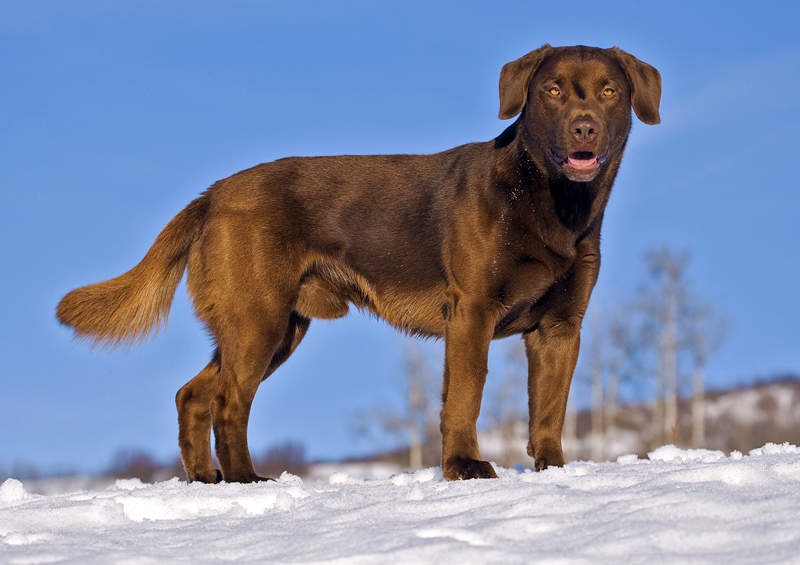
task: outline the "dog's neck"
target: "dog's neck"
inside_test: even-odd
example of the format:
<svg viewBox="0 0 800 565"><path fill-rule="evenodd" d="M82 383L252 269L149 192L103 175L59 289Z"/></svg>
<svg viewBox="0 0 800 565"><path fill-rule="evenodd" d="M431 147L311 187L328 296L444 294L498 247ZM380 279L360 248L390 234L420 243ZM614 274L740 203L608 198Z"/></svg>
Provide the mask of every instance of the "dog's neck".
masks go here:
<svg viewBox="0 0 800 565"><path fill-rule="evenodd" d="M608 162L596 178L589 182L577 182L569 179L552 165L538 143L528 138L521 116L493 141L498 156L495 160L495 174L506 181L500 185L522 189L527 193L534 212L538 210L538 221L542 221L541 213L549 213L562 230L566 229L579 237L591 228L596 220L602 217L621 158L616 156Z"/></svg>

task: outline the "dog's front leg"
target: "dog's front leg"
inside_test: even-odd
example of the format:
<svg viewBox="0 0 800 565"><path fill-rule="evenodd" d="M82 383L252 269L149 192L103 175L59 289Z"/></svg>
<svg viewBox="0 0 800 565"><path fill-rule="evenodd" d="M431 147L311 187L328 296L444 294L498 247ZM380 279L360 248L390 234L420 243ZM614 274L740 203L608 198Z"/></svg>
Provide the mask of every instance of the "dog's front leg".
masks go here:
<svg viewBox="0 0 800 565"><path fill-rule="evenodd" d="M578 356L580 340L580 321L566 319L551 322L545 327L541 326L532 332L525 334L525 341L529 367L528 387L529 391L529 440L526 451L535 461L535 470L541 470L549 466L563 466L565 462L562 450L561 437L570 384Z"/></svg>
<svg viewBox="0 0 800 565"><path fill-rule="evenodd" d="M578 256L571 272L554 287L549 294L551 301L547 301L541 306L545 310L536 329L524 335L529 368L528 379L529 403L529 438L527 452L535 461L535 469L541 470L549 466L563 466L565 462L562 449L561 437L569 390L579 351L581 323L599 270L600 257L596 242L599 238L582 242L578 249ZM559 297L554 305L551 297Z"/></svg>
<svg viewBox="0 0 800 565"><path fill-rule="evenodd" d="M463 299L455 303L445 333L445 363L443 397L443 408L441 412L441 428L443 444L442 465L444 477L448 480L497 477L489 462L481 461L477 440L476 424L480 409L482 394L487 372L488 351L494 327L494 320L487 305Z"/></svg>

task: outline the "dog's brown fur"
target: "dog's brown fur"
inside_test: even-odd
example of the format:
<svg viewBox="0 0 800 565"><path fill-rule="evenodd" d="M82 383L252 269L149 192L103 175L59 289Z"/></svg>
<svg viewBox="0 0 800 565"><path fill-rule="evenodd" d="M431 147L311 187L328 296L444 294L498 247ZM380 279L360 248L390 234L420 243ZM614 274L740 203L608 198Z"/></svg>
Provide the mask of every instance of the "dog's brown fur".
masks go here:
<svg viewBox="0 0 800 565"><path fill-rule="evenodd" d="M441 417L443 474L447 479L495 477L493 469L479 454L475 428L486 374L490 339L522 333L529 361L530 440L527 448L537 469L564 464L560 439L567 396L579 349L579 327L598 273L601 219L631 126L631 107L645 124L659 123L660 76L654 68L619 49L544 46L503 67L500 78L500 118L520 117L493 142L467 144L433 155L353 156L290 158L256 166L216 183L168 223L140 264L118 278L70 291L58 305L57 318L80 335L111 344L135 341L165 320L176 285L188 263L188 286L198 315L216 339L217 349L211 362L177 393L181 454L189 480L212 482L221 479L212 464L209 433L213 425L222 478L228 481L257 481L247 446L248 412L259 384L289 357L308 329L310 319L344 317L349 303L371 311L407 332L445 338L445 369Z"/></svg>

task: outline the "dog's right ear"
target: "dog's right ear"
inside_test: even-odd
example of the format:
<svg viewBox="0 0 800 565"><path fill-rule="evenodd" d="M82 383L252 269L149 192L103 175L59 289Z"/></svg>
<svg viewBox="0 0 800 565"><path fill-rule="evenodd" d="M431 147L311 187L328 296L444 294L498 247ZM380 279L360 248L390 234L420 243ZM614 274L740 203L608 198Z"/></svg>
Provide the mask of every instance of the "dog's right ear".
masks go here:
<svg viewBox="0 0 800 565"><path fill-rule="evenodd" d="M552 49L548 43L537 49L532 51L518 59L505 64L501 70L499 82L500 108L499 119L509 119L520 113L525 106L530 79L544 58Z"/></svg>

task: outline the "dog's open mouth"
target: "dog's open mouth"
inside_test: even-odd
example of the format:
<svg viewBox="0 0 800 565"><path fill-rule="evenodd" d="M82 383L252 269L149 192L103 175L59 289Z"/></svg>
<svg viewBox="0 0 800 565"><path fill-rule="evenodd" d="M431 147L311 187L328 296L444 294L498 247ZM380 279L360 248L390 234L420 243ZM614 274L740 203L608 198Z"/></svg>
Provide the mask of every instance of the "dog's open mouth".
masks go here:
<svg viewBox="0 0 800 565"><path fill-rule="evenodd" d="M564 165L579 171L588 171L593 170L599 167L601 162L600 157L591 152L585 151L579 151L573 153L568 156Z"/></svg>
<svg viewBox="0 0 800 565"><path fill-rule="evenodd" d="M606 156L597 154L590 151L579 151L571 153L564 157L560 156L555 150L551 150L551 154L554 160L559 166L563 168L568 178L573 180L586 182L594 178L600 167L606 160Z"/></svg>

